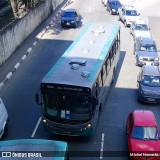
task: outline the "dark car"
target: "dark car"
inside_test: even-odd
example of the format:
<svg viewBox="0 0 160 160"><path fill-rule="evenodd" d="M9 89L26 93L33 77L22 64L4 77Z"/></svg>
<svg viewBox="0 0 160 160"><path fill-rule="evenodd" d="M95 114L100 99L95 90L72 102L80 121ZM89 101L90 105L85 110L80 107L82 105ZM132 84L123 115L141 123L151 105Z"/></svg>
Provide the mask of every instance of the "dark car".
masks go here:
<svg viewBox="0 0 160 160"><path fill-rule="evenodd" d="M138 93L138 101L143 102L156 103L160 103L160 71L158 66L152 66L144 65L141 70L139 74L137 79Z"/></svg>
<svg viewBox="0 0 160 160"><path fill-rule="evenodd" d="M139 37L135 40L134 45L134 53L136 56L136 65L140 66L147 65L145 64L149 65L153 65L158 66L159 64L159 60L158 53L155 41L150 37Z"/></svg>
<svg viewBox="0 0 160 160"><path fill-rule="evenodd" d="M74 9L67 9L65 10L64 10L61 16L61 26L64 27L70 26L71 27L77 27L77 25L79 21L79 16L76 10Z"/></svg>
<svg viewBox="0 0 160 160"><path fill-rule="evenodd" d="M119 0L108 0L107 2L106 9L110 12L111 16L113 14L117 14L118 12L118 8L120 8L122 6Z"/></svg>

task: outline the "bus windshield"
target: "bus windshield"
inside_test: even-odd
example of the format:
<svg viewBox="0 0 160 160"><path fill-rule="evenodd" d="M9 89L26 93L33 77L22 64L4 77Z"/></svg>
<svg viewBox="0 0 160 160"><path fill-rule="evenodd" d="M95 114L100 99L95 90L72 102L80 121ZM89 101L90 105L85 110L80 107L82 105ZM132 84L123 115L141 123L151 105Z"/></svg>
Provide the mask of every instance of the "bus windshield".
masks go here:
<svg viewBox="0 0 160 160"><path fill-rule="evenodd" d="M45 105L44 109L43 107L44 113L48 118L52 120L63 121L64 123L69 121L72 122L86 122L91 119L92 112L91 108L90 97L88 96L81 96L77 94L76 95L66 94L54 92L50 93L51 92L45 92L44 94L43 92L44 102L44 107Z"/></svg>

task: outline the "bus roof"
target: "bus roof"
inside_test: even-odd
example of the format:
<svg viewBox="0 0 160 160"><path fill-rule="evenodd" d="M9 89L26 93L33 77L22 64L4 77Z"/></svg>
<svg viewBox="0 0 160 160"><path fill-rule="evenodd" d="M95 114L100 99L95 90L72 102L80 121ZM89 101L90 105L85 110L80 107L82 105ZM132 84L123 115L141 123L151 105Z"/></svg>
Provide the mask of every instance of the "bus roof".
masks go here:
<svg viewBox="0 0 160 160"><path fill-rule="evenodd" d="M95 81L101 68L113 42L118 33L120 28L117 24L111 23L97 23L91 24L93 23L88 23L87 25L81 33L74 41L66 51L43 79L42 82L43 84L46 83L70 85L77 86L81 86L91 88ZM80 64L79 66L76 64Z"/></svg>
<svg viewBox="0 0 160 160"><path fill-rule="evenodd" d="M12 140L0 141L0 152L2 152L4 154L6 152L8 153L7 156L11 156L11 158L7 157L7 159L10 159L14 157L15 160L19 160L19 158L27 160L32 159L38 159L36 158L43 160L64 160L65 158L65 153L67 150L67 144L66 142L50 140L40 139L18 139L16 140ZM37 154L38 157L35 157L37 156L33 154L40 153L42 154ZM11 154L9 155L9 151ZM0 159L2 158L4 157L0 157ZM42 157L39 156L42 155ZM6 156L6 155L2 155L5 156ZM38 158L39 157L41 158Z"/></svg>

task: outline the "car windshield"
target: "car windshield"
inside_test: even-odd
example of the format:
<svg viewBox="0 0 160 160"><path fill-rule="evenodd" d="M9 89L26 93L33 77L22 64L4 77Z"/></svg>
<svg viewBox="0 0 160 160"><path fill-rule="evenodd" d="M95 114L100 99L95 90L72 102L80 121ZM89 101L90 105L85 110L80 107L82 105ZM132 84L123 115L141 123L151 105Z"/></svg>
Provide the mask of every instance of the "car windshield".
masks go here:
<svg viewBox="0 0 160 160"><path fill-rule="evenodd" d="M142 44L140 47L140 51L149 51L154 52L155 51L156 53L157 50L155 45L146 44Z"/></svg>
<svg viewBox="0 0 160 160"><path fill-rule="evenodd" d="M145 24L137 24L135 28L135 30L146 31L148 31L149 30L147 25Z"/></svg>
<svg viewBox="0 0 160 160"><path fill-rule="evenodd" d="M120 3L116 1L112 1L111 4L111 6L121 6L121 4Z"/></svg>
<svg viewBox="0 0 160 160"><path fill-rule="evenodd" d="M64 12L63 15L63 17L75 17L76 16L75 12Z"/></svg>
<svg viewBox="0 0 160 160"><path fill-rule="evenodd" d="M132 134L132 138L134 139L147 140L158 140L159 139L158 134L157 128L155 127L148 127L138 126L134 126Z"/></svg>
<svg viewBox="0 0 160 160"><path fill-rule="evenodd" d="M82 122L87 121L91 119L91 115L92 111L91 108L90 97L88 96L84 96L68 94L56 93L45 92L44 94L43 92L44 104L44 108L43 106L44 113L48 118L57 120L58 121L63 121Z"/></svg>
<svg viewBox="0 0 160 160"><path fill-rule="evenodd" d="M142 77L142 84L147 86L156 87L160 87L160 76L150 76L146 75Z"/></svg>
<svg viewBox="0 0 160 160"><path fill-rule="evenodd" d="M126 10L126 15L129 16L138 16L138 14L136 10Z"/></svg>

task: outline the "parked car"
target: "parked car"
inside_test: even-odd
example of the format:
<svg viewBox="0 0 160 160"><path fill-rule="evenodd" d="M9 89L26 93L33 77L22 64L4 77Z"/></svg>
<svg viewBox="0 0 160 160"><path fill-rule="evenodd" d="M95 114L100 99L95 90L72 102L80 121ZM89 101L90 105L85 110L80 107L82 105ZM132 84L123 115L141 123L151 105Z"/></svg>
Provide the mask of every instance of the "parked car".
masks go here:
<svg viewBox="0 0 160 160"><path fill-rule="evenodd" d="M152 160L156 160L160 159L158 157L150 156L140 155L140 153L145 153L147 154L152 153L153 155L154 151L156 154L160 149L160 141L159 137L160 137L156 119L153 112L152 111L144 110L133 110L128 116L126 126L126 131L128 144L128 148L131 153L139 153L139 156L130 156L130 159L141 160L150 160L150 157Z"/></svg>
<svg viewBox="0 0 160 160"><path fill-rule="evenodd" d="M157 48L154 40L150 37L138 37L134 42L134 53L136 56L136 65L138 66L142 66L147 64L148 65L154 65L158 66L159 64L159 60Z"/></svg>
<svg viewBox="0 0 160 160"><path fill-rule="evenodd" d="M64 27L69 27L67 26L73 27L77 27L78 23L80 19L80 18L76 10L74 9L68 9L64 10L61 16L61 26Z"/></svg>
<svg viewBox="0 0 160 160"><path fill-rule="evenodd" d="M150 30L146 23L142 20L136 20L132 22L130 28L130 34L133 36L134 40L138 37L151 37Z"/></svg>
<svg viewBox="0 0 160 160"><path fill-rule="evenodd" d="M140 15L134 7L130 5L121 5L123 6L119 8L118 11L118 18L119 22L120 20L124 23L125 27L130 27L131 24L134 20L141 19L140 16Z"/></svg>
<svg viewBox="0 0 160 160"><path fill-rule="evenodd" d="M112 16L112 14L117 14L118 12L118 8L120 8L122 6L119 0L108 0L107 3L106 8Z"/></svg>
<svg viewBox="0 0 160 160"><path fill-rule="evenodd" d="M5 137L7 135L8 129L7 125L8 119L8 114L4 104L1 98L0 99L0 138Z"/></svg>
<svg viewBox="0 0 160 160"><path fill-rule="evenodd" d="M143 102L156 103L160 103L160 72L159 67L155 66L152 66L144 65L141 70L137 78L138 94L138 101Z"/></svg>

